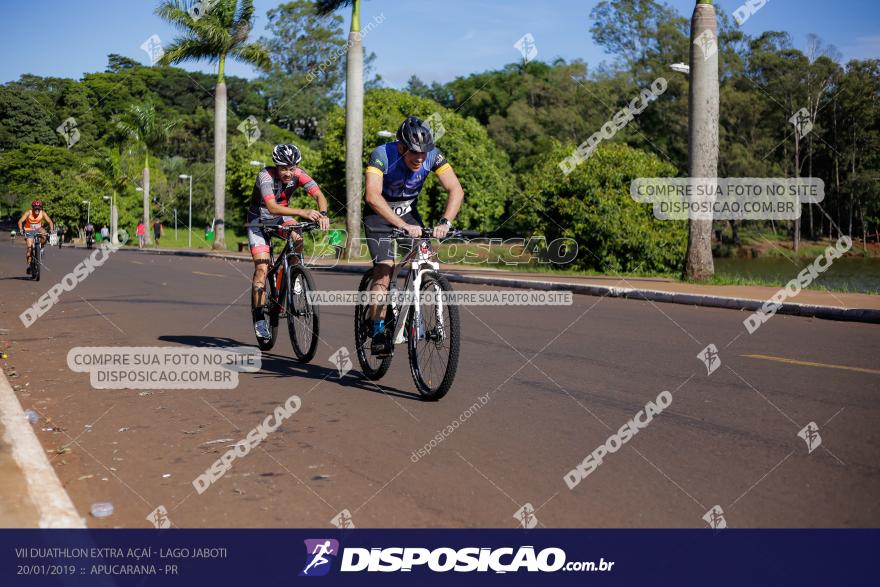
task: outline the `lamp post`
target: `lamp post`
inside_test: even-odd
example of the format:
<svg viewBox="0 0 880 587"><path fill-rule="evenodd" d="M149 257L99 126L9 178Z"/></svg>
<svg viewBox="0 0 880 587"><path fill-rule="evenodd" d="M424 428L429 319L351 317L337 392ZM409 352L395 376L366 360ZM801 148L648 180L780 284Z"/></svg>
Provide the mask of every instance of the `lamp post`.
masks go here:
<svg viewBox="0 0 880 587"><path fill-rule="evenodd" d="M90 222L90 206L91 202L86 200L82 200L82 203L87 205L87 224L91 223Z"/></svg>
<svg viewBox="0 0 880 587"><path fill-rule="evenodd" d="M113 195L109 196L103 196L103 200L108 202L110 217L111 244L119 244L117 232L118 228L118 219L115 207L115 199Z"/></svg>
<svg viewBox="0 0 880 587"><path fill-rule="evenodd" d="M188 247L191 248L192 246L192 183L193 179L191 175L181 174L179 176L180 179L189 179L189 212L188 229L189 233L188 240Z"/></svg>

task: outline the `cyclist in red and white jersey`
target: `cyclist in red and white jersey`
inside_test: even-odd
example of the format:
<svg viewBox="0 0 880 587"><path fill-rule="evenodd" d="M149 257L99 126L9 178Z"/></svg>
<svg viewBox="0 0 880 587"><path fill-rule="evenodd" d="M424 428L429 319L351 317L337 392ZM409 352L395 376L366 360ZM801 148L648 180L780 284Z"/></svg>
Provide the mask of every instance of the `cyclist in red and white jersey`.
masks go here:
<svg viewBox="0 0 880 587"><path fill-rule="evenodd" d="M247 224L291 224L295 222L293 216L315 222L325 231L330 225L327 215L328 202L316 182L298 166L302 158L298 148L291 144L282 144L275 147L272 155L275 166L268 166L260 170L255 185L247 215ZM270 245L270 238L261 227L248 226L248 238L250 249L255 265L253 280L254 323L256 335L266 340L270 337L269 326L263 318L262 308L266 303L265 281L268 269ZM292 208L287 205L298 187L317 200L318 210Z"/></svg>

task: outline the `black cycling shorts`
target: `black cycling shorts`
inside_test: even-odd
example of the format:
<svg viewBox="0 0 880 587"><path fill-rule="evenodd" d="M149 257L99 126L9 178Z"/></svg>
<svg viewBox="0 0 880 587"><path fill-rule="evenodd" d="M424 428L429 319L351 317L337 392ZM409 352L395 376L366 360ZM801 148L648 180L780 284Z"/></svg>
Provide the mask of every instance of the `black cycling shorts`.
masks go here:
<svg viewBox="0 0 880 587"><path fill-rule="evenodd" d="M365 234L370 255L374 264L383 261L394 260L393 249L394 239L389 231L395 227L378 214L365 215L364 222ZM422 226L422 221L417 211L413 210L399 217L408 224ZM413 245L413 239L399 238L397 242L397 249L401 256L408 254Z"/></svg>

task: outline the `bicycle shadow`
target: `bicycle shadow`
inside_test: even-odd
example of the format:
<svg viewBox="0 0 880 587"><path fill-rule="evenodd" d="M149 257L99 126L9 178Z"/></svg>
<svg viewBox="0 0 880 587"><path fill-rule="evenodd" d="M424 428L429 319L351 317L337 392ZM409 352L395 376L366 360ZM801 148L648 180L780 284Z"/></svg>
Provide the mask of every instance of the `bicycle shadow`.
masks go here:
<svg viewBox="0 0 880 587"><path fill-rule="evenodd" d="M300 377L316 380L330 380L342 387L351 388L394 397L418 401L427 401L420 394L391 387L366 379L360 371L352 369L340 378L338 369L311 363L301 363L289 357L269 351L263 351L260 371L254 375L274 378L289 377ZM247 343L226 337L191 335L160 335L157 340L198 347L257 346L252 342ZM275 348L282 342L277 340ZM357 360L352 356L352 361Z"/></svg>

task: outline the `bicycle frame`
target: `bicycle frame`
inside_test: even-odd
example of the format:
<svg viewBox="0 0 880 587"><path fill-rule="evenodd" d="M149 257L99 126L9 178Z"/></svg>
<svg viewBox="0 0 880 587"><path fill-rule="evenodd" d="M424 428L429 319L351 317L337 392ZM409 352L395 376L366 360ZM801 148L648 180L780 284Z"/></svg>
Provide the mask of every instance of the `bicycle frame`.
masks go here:
<svg viewBox="0 0 880 587"><path fill-rule="evenodd" d="M285 244L276 258L270 245L269 254L269 267L267 275L271 291L266 291L267 304L271 303L283 309L286 296L287 281L286 277L289 273L291 257L298 259L298 264L305 265L303 253L296 251L296 242L293 237L295 229L291 228L290 234L284 238ZM269 236L273 236L281 238L279 234L275 233ZM283 316L279 312L279 317Z"/></svg>
<svg viewBox="0 0 880 587"><path fill-rule="evenodd" d="M32 231L23 231L22 236L24 237L26 245L28 239L33 239L33 251L41 250L42 248L41 236L43 233L37 230ZM47 243L48 245L48 232L47 234Z"/></svg>
<svg viewBox="0 0 880 587"><path fill-rule="evenodd" d="M394 266L389 284L389 294L392 289L396 290L397 279L403 267L409 264L410 270L405 280L403 291L412 293L412 303L408 302L398 309L396 295L391 295L391 302L392 310L396 322L392 340L396 345L406 341L406 334L404 328L407 321L409 311L414 311L414 324L421 324L421 308L418 294L420 290L423 274L428 271L439 271L441 265L433 259L435 255L430 245L430 240L426 238L413 239L413 248L402 261ZM446 325L442 325L442 298L438 302L438 325L441 329ZM398 243L395 238L395 249Z"/></svg>

